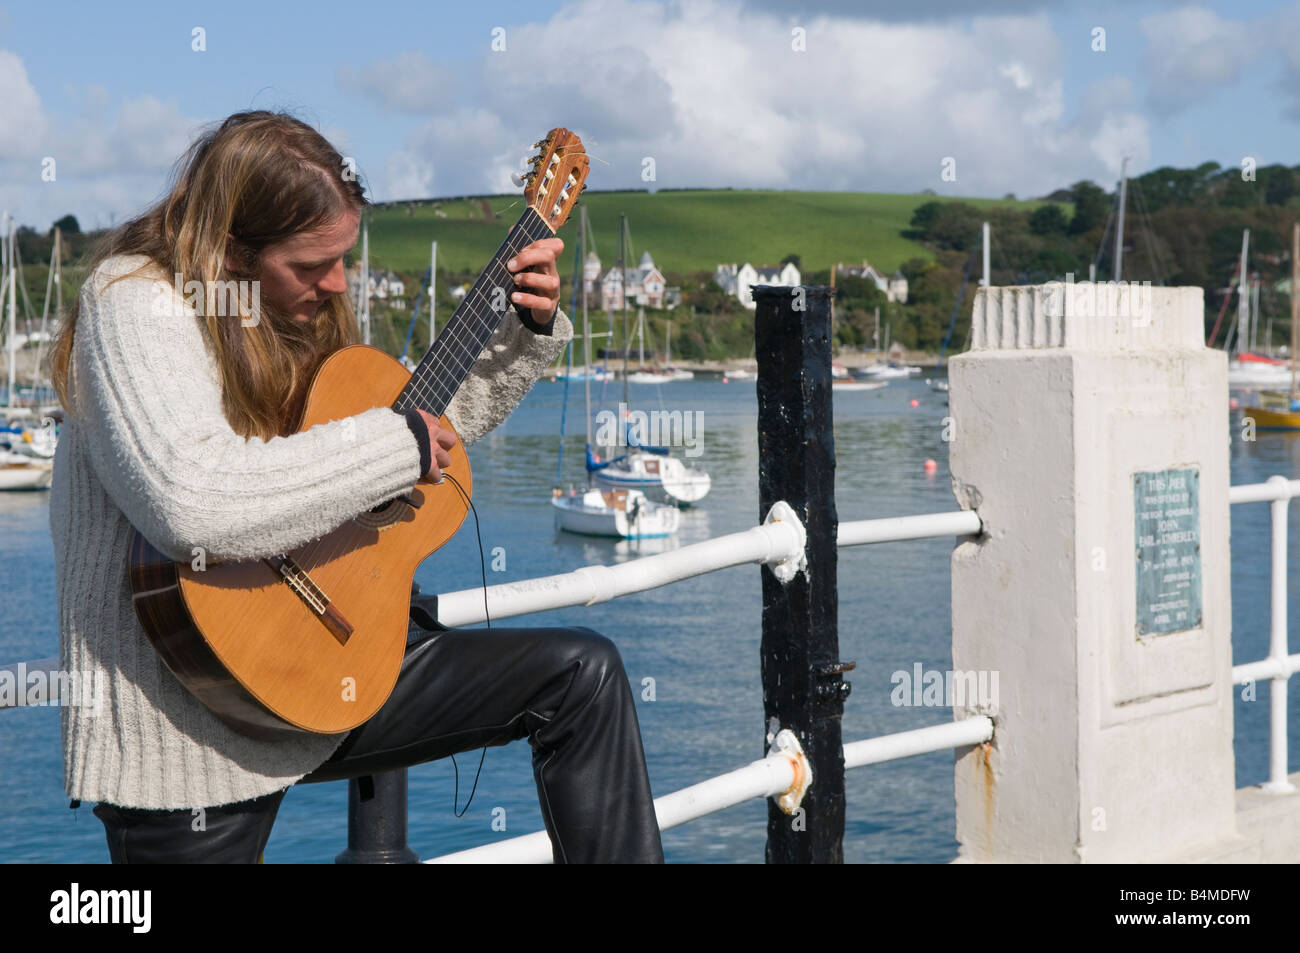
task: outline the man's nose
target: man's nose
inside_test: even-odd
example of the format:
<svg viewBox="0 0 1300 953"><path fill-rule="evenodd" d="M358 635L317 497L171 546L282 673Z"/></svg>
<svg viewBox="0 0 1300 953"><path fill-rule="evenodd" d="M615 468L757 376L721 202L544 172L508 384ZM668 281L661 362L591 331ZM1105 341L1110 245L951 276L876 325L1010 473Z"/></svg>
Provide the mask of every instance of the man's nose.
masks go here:
<svg viewBox="0 0 1300 953"><path fill-rule="evenodd" d="M324 279L319 284L320 290L330 294L340 294L347 291L346 276L342 259L339 259Z"/></svg>

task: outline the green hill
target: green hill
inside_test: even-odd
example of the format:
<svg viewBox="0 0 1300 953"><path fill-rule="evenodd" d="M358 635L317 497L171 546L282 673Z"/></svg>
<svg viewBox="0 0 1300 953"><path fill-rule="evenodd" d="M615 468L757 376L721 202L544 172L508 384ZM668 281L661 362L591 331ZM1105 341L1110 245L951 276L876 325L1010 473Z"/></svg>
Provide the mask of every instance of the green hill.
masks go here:
<svg viewBox="0 0 1300 953"><path fill-rule="evenodd" d="M864 258L888 273L910 258L933 259L933 252L903 236L915 209L926 202L948 200L934 196L836 192L717 190L668 190L657 192L587 192L583 195L603 267L616 263L619 213L626 213L635 256L648 249L661 271L682 275L712 270L722 261L774 266L791 253L800 255L803 271L827 271L833 262L860 263ZM438 240L440 269L477 274L524 209L522 196L494 196L481 199L456 199L428 205L391 204L373 209L370 236L371 266L420 273L428 265L430 241ZM1030 211L1045 203L1008 200L960 199L976 207L1010 207ZM564 273L570 272L576 234L576 215L559 233L566 245ZM484 207L496 217L487 220Z"/></svg>

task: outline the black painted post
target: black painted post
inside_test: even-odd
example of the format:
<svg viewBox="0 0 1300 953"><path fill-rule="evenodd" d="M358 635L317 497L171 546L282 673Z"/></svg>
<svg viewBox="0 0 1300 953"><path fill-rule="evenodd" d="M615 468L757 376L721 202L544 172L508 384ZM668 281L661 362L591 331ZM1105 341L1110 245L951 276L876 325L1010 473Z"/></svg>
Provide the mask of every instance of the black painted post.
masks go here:
<svg viewBox="0 0 1300 953"><path fill-rule="evenodd" d="M335 858L337 864L412 864L420 862L418 856L407 844L407 771L402 769L373 775L367 778L349 780L348 811L348 847Z"/></svg>
<svg viewBox="0 0 1300 953"><path fill-rule="evenodd" d="M794 731L812 767L813 781L802 802L803 815L786 815L772 798L768 799L767 863L843 863L844 771L840 720L849 685L841 675L853 665L839 661L836 574L837 556L831 373L831 288L755 286L759 462L760 521L776 501L785 500L807 529L807 572L782 585L765 565L761 570L763 601L761 655L765 723Z"/></svg>

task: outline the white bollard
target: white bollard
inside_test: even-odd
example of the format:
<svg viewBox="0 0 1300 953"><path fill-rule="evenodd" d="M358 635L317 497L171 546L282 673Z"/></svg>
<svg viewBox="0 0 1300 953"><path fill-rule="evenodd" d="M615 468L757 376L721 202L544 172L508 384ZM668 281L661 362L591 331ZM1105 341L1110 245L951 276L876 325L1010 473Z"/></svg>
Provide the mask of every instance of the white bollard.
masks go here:
<svg viewBox="0 0 1300 953"><path fill-rule="evenodd" d="M978 289L975 300L971 351L950 361L951 473L958 502L978 512L986 535L958 545L952 559L953 669L999 672L996 712L978 704L956 707L955 718L991 713L996 724L992 744L958 750L955 774L959 862L1142 862L1226 858L1245 845L1235 830L1229 572L1229 433L1226 355L1205 347L1201 288L1156 288L1132 282Z"/></svg>

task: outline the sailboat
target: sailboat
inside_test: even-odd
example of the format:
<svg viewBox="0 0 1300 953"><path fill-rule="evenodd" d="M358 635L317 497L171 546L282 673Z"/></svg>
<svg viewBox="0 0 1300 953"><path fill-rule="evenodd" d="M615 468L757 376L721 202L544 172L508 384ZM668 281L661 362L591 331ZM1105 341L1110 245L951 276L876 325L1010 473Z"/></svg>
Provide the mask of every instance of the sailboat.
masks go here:
<svg viewBox="0 0 1300 953"><path fill-rule="evenodd" d="M644 348L644 309L638 308L638 335L640 344L639 361L640 365L638 370L629 374L627 379L632 383L650 383L657 384L685 380L693 380L695 376L694 372L676 368L671 365L671 321L667 325L665 359L662 367L656 368L645 367Z"/></svg>
<svg viewBox="0 0 1300 953"><path fill-rule="evenodd" d="M589 450L587 466L592 482L609 489L641 491L651 501L688 506L700 501L711 489L711 479L705 471L691 468L670 455L668 448L639 444L629 427L624 430L628 437L629 452L610 460L602 461ZM628 407L628 368L630 341L627 334L626 299L624 295L623 302L625 336L623 406ZM618 267L623 274L625 224L621 232Z"/></svg>
<svg viewBox="0 0 1300 953"><path fill-rule="evenodd" d="M638 370L625 375L628 382L644 384L648 383L655 384L671 382L674 378L670 373L657 369L647 368L645 364L644 343L644 307L638 307L638 316L639 364Z"/></svg>
<svg viewBox="0 0 1300 953"><path fill-rule="evenodd" d="M6 326L8 365L6 408L0 408L6 421L17 411L26 413L25 409L15 407L13 401L16 390L16 353L17 339L16 316L17 257L16 248L16 223L6 214L4 224L8 225L5 236L0 242L3 248L3 278L0 282L0 298L5 301L7 316ZM0 490L40 490L49 488L52 481L52 464L50 460L4 448L0 450Z"/></svg>
<svg viewBox="0 0 1300 953"><path fill-rule="evenodd" d="M1300 344L1300 222L1293 224L1291 303L1291 332L1290 355L1292 359L1288 392L1263 391L1258 405L1244 408L1243 416L1253 419L1257 430L1300 430L1300 381L1297 374L1298 366L1294 359Z"/></svg>
<svg viewBox="0 0 1300 953"><path fill-rule="evenodd" d="M671 359L671 338L672 322L668 320L666 331L665 369L671 380L693 380L695 376L694 372L678 368L673 365Z"/></svg>
<svg viewBox="0 0 1300 953"><path fill-rule="evenodd" d="M669 536L677 531L681 515L676 507L651 501L636 488L602 488L591 486L591 469L588 465L588 488L581 492L572 489L567 495L559 485L551 491L555 530L583 535L632 539L645 539ZM584 366L591 369L590 325L588 315L586 284L581 275L587 231L585 206L580 208L580 231L575 270L575 296L578 281L582 283ZM587 437L586 454L589 464L592 458L591 441L591 376L584 375ZM562 467L563 431L562 425L560 463ZM570 343L570 379L574 379L571 373L572 347Z"/></svg>
<svg viewBox="0 0 1300 953"><path fill-rule="evenodd" d="M1235 331L1235 357L1228 362L1228 383L1231 388L1288 388L1292 386L1293 375L1289 362L1279 360L1255 353L1251 350L1253 335L1250 331L1258 325L1257 307L1252 318L1251 297L1248 291L1247 265L1249 242L1249 229L1244 229L1240 264L1238 268L1240 278L1238 314L1227 336L1232 339Z"/></svg>

